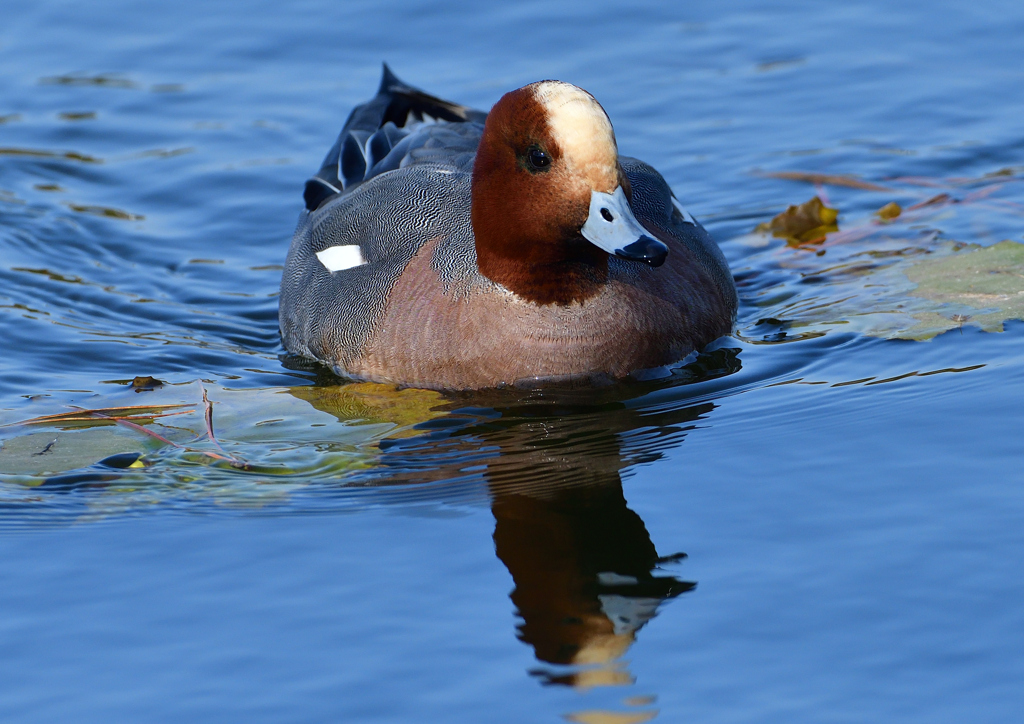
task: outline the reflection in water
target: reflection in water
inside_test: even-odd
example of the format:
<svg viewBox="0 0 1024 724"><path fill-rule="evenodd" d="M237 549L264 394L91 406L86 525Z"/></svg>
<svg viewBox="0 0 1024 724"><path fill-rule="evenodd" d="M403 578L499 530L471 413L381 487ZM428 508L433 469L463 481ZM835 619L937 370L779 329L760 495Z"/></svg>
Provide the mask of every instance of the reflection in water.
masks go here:
<svg viewBox="0 0 1024 724"><path fill-rule="evenodd" d="M632 643L638 629L653 617L659 604L693 588L696 584L651 574L660 561L642 520L628 508L618 480L560 490L540 497L521 493L497 494L491 507L496 519L494 538L497 553L512 575L516 586L510 597L522 618L518 637L532 646L538 659L552 665L577 667L568 671L536 671L546 682L585 687L633 683L628 671L616 663Z"/></svg>
<svg viewBox="0 0 1024 724"><path fill-rule="evenodd" d="M694 588L696 584L667 575L653 575L659 565L681 559L685 554L660 558L642 519L626 505L619 472L638 457L648 460L659 455L649 436L641 434L644 428L670 433L673 447L681 436L680 423L693 421L713 408L709 403L657 415L658 420L644 420L636 410L622 407L598 414L558 414L532 420L517 411L518 424L499 435L502 460L515 460L515 475L506 465L490 465L487 472L496 524L494 534L496 552L513 577L515 587L510 596L520 618L518 638L532 647L538 660L548 665L533 671L544 683L567 685L582 689L633 684L633 678L622 659L638 632L655 614L660 604ZM570 714L569 720L584 722L641 722L654 717L657 711L636 712L592 711ZM634 449L623 441L633 437Z"/></svg>
<svg viewBox="0 0 1024 724"><path fill-rule="evenodd" d="M710 403L645 413L614 397L612 391L547 395L508 404L510 399L473 397L474 407L453 407L446 426L436 426L428 439L399 440L388 446L383 463L395 471L416 468L412 458L428 459L444 478L453 479L472 459L488 484L495 521L494 540L497 553L516 583L511 598L521 619L517 637L532 647L542 667L531 672L545 683L582 689L633 684L633 678L622 659L640 630L654 615L661 604L697 586L666 574L654 575L660 565L681 560L685 554L660 557L641 518L627 506L619 473L629 465L659 458L662 450L678 445L686 430L715 407ZM654 717L657 711L594 711L570 714L569 720L584 722L641 722ZM632 697L626 703L646 706L651 700ZM468 424L450 427L462 415Z"/></svg>

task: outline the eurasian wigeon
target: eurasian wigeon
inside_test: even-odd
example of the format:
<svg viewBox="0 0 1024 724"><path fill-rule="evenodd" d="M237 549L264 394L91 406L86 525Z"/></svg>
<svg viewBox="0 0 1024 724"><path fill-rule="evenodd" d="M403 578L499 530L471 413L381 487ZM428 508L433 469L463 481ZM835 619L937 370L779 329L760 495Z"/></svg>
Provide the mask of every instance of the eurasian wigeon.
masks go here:
<svg viewBox="0 0 1024 724"><path fill-rule="evenodd" d="M587 92L563 81L539 81L505 94L488 114L436 98L399 81L386 66L377 97L354 109L318 174L306 184L305 202L282 277L279 316L282 339L291 353L319 360L343 376L427 388L470 389L547 380L613 378L674 363L732 330L738 303L725 257L703 227L683 209L658 171L636 159L619 155L612 125L602 106Z"/></svg>

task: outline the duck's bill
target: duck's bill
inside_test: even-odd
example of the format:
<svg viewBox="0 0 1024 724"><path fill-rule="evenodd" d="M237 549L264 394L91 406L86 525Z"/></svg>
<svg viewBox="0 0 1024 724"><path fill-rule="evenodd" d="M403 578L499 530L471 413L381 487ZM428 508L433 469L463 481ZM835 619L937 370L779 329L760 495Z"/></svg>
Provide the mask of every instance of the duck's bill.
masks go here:
<svg viewBox="0 0 1024 724"><path fill-rule="evenodd" d="M665 244L653 238L636 219L631 209L621 186L610 194L592 190L588 219L581 229L582 235L590 242L609 253L622 258L646 263L655 267L660 266L667 257L668 249Z"/></svg>

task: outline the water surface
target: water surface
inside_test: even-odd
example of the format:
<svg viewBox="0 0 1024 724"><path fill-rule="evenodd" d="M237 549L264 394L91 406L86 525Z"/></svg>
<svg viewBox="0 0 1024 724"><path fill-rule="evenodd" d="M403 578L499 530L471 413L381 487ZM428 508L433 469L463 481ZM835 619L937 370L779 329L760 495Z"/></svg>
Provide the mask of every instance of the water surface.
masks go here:
<svg viewBox="0 0 1024 724"><path fill-rule="evenodd" d="M108 1L4 6L0 40L0 368L0 714L5 721L561 721L1014 722L1021 707L1024 510L1020 401L1024 392L1024 325L977 303L938 302L916 264L1024 241L1024 9L1009 3L705 4L522 3L502 8L466 3L180 3L174 7ZM277 330L277 285L305 179L315 171L351 107L374 92L383 59L408 82L485 110L505 91L547 77L587 87L610 112L622 151L653 163L726 251L741 293L737 333L655 379L590 390L447 394L352 384L283 356ZM817 194L839 211L838 229L819 244L796 246L752 229ZM151 406L141 424L174 444L125 426L68 421L21 424L46 415L138 405ZM884 225L872 214L894 200L906 213ZM203 393L211 400L216 445L205 433Z"/></svg>

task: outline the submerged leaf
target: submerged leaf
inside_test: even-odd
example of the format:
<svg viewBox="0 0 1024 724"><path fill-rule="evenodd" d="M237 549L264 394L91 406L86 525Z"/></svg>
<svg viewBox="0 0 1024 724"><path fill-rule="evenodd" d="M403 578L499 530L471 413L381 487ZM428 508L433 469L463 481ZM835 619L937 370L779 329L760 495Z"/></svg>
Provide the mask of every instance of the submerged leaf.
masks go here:
<svg viewBox="0 0 1024 724"><path fill-rule="evenodd" d="M136 457L147 449L145 442L138 436L114 427L108 427L69 432L37 432L4 440L0 446L0 473L6 474L35 475L46 473L59 473L91 465L109 456L132 452Z"/></svg>
<svg viewBox="0 0 1024 724"><path fill-rule="evenodd" d="M931 206L940 206L957 202L947 193L941 193L928 199L908 207L908 211L920 209Z"/></svg>
<svg viewBox="0 0 1024 724"><path fill-rule="evenodd" d="M313 407L336 416L341 421L359 419L371 422L390 422L401 428L409 428L416 424L443 416L448 413L436 409L447 401L439 392L412 388L399 389L392 385L366 382L326 387L294 387L289 390L291 394L310 403ZM407 429L391 435L391 437L418 435L415 430Z"/></svg>
<svg viewBox="0 0 1024 724"><path fill-rule="evenodd" d="M88 111L84 112L62 112L57 115L62 120L72 121L89 120L95 119L97 114L93 111Z"/></svg>
<svg viewBox="0 0 1024 724"><path fill-rule="evenodd" d="M944 258L921 261L906 271L906 276L918 285L910 294L940 304L935 311L915 315L920 323L908 332L908 336L920 337L934 331L938 333L967 323L979 326L984 330L998 332L1003 330L1003 321L1011 319L1024 319L1024 244L1007 240L986 248L972 247Z"/></svg>
<svg viewBox="0 0 1024 724"><path fill-rule="evenodd" d="M39 84L50 85L81 86L95 86L113 88L132 89L138 87L135 82L117 74L101 74L92 76L77 74L66 74L66 75L46 77L39 79Z"/></svg>
<svg viewBox="0 0 1024 724"><path fill-rule="evenodd" d="M18 156L22 156L42 158L61 158L69 160L73 160L85 163L103 163L102 159L75 152L54 152L42 150L14 148L0 148L0 155Z"/></svg>

